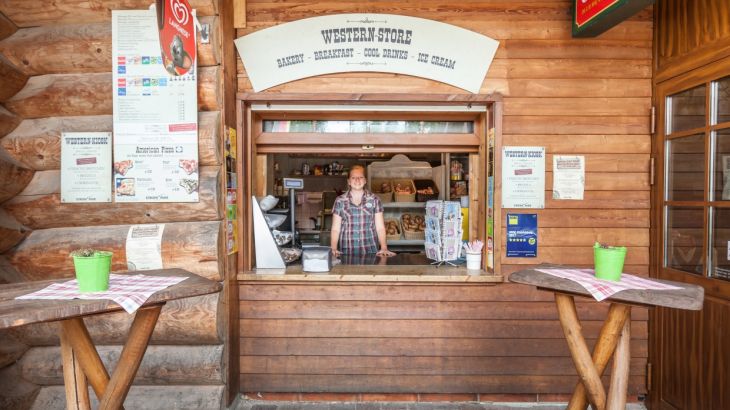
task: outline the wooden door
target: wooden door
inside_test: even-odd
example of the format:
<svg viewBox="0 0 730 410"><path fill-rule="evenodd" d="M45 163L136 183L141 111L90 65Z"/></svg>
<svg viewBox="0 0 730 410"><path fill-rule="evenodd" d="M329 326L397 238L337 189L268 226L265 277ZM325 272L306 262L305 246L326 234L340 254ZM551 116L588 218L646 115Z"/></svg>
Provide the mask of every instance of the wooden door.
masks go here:
<svg viewBox="0 0 730 410"><path fill-rule="evenodd" d="M660 278L696 284L704 286L706 299L703 310L699 312L659 309L653 311L650 360L652 365L649 401L654 409L730 409L730 57L657 85L658 124L654 142L658 175L654 197L654 274Z"/></svg>

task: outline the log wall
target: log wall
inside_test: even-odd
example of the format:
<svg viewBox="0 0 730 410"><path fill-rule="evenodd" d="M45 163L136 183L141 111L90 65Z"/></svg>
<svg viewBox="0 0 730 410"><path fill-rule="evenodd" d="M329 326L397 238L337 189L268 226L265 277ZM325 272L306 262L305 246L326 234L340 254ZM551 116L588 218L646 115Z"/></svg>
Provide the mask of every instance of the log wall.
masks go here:
<svg viewBox="0 0 730 410"><path fill-rule="evenodd" d="M60 199L60 133L80 131L112 131L111 9L147 9L150 1L109 1L93 6L82 0L64 0L42 5L30 1L0 1L0 283L74 276L68 252L76 247L93 247L113 250L113 270L126 270L125 240L130 224L166 223L162 247L163 267L181 267L208 278L222 282L226 268L223 216L225 186L221 152L224 118L224 71L220 6L225 0L190 0L202 24L210 24L210 44L198 44L198 78L200 201L196 203L127 203L61 204ZM125 405L129 408L218 408L224 406L226 315L220 311L227 305L220 294L169 302L163 309L149 349ZM56 324L50 323L0 333L0 381L0 407L27 408L63 408L64 400ZM85 320L105 362L115 363L131 322L131 316L123 313Z"/></svg>
<svg viewBox="0 0 730 410"><path fill-rule="evenodd" d="M647 275L649 263L650 186L650 112L652 89L652 9L645 10L595 39L571 39L570 1L461 1L319 2L247 0L246 5L246 28L237 30L239 36L293 20L329 14L365 12L403 14L452 24L496 38L501 45L479 93L504 95L503 146L545 146L547 151L546 209L537 211L540 230L538 258L506 258L504 251L499 255L503 275L542 261L565 264L592 265L592 244L596 240L629 246L627 272ZM576 379L550 299L526 287L507 283L491 287L358 286L242 283L240 288L241 390L249 392L351 392L521 394L535 400L547 393L570 393ZM457 94L466 92L442 83L395 74L349 73L318 76L272 87L265 93L370 93ZM586 156L586 189L584 201L552 201L552 154L574 154ZM634 321L631 393L645 393L643 366L646 360L647 319L644 312ZM588 318L587 331L593 338L603 311L590 304L580 307ZM252 92L251 84L239 59L238 92Z"/></svg>

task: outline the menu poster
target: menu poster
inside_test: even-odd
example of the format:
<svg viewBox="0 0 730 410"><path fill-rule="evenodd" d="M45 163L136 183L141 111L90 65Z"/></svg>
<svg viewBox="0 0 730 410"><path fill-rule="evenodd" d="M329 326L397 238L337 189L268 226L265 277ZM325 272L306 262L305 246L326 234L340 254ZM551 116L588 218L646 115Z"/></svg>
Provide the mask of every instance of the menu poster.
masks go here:
<svg viewBox="0 0 730 410"><path fill-rule="evenodd" d="M163 224L152 224L150 225L136 225L130 226L127 237L126 244L126 253L128 269L131 271L142 270L163 269L161 251L161 243L165 225Z"/></svg>
<svg viewBox="0 0 730 410"><path fill-rule="evenodd" d="M544 208L545 198L545 147L504 147L502 155L502 192L503 208Z"/></svg>
<svg viewBox="0 0 730 410"><path fill-rule="evenodd" d="M111 157L112 137L110 132L64 132L61 136L61 203L111 202Z"/></svg>
<svg viewBox="0 0 730 410"><path fill-rule="evenodd" d="M114 140L114 185L116 202L197 202L199 178L198 159L197 86L195 65L183 75L172 75L165 69L158 39L156 15L154 11L146 10L112 11L113 110Z"/></svg>
<svg viewBox="0 0 730 410"><path fill-rule="evenodd" d="M730 156L722 156L723 183L723 189L721 199L724 200L730 200Z"/></svg>
<svg viewBox="0 0 730 410"><path fill-rule="evenodd" d="M553 199L560 200L582 200L584 195L585 177L585 161L584 156L571 156L553 155Z"/></svg>
<svg viewBox="0 0 730 410"><path fill-rule="evenodd" d="M537 214L507 214L507 244L506 257L537 257Z"/></svg>

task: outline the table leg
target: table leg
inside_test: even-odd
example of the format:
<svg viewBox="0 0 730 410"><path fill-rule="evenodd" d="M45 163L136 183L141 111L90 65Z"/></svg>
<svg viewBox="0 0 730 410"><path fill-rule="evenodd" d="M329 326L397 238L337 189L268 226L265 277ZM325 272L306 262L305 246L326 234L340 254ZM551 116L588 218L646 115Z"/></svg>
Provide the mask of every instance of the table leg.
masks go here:
<svg viewBox="0 0 730 410"><path fill-rule="evenodd" d="M630 322L630 311L631 307L627 305L612 303L607 316L602 327L592 355L592 361L599 375L601 377L614 351L623 327L626 322ZM575 389L567 408L569 410L586 410L587 402L585 388L580 380L576 385Z"/></svg>
<svg viewBox="0 0 730 410"><path fill-rule="evenodd" d="M82 318L78 317L61 321L62 332L66 335L67 339L73 350L75 357L98 398L102 397L107 387L109 380L109 375L101 360L85 325Z"/></svg>
<svg viewBox="0 0 730 410"><path fill-rule="evenodd" d="M87 381L78 361L76 359L67 334L62 328L60 332L60 343L62 362L67 407L67 410L91 410L89 398Z"/></svg>
<svg viewBox="0 0 730 410"><path fill-rule="evenodd" d="M626 404L630 363L630 315L625 322L615 351L608 397L607 410L620 410L625 409Z"/></svg>
<svg viewBox="0 0 730 410"><path fill-rule="evenodd" d="M132 324L128 337L121 354L118 364L100 401L99 409L117 409L121 407L126 397L145 352L160 313L162 305L157 305L139 309Z"/></svg>
<svg viewBox="0 0 730 410"><path fill-rule="evenodd" d="M582 334L580 323L578 319L573 296L559 293L554 293L560 320L569 349L575 366L581 381L587 392L589 401L593 406L593 410L604 410L606 403L606 394Z"/></svg>

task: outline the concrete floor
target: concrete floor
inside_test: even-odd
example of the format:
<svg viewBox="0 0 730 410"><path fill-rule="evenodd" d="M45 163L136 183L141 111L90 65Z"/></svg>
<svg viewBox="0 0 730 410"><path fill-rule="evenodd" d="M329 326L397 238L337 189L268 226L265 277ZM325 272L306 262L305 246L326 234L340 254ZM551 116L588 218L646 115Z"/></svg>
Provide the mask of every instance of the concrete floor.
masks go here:
<svg viewBox="0 0 730 410"><path fill-rule="evenodd" d="M506 403L484 402L364 402L312 402L264 401L241 398L234 410L523 410L527 409L548 410L564 410L568 403ZM631 403L626 406L626 410L647 410L643 403Z"/></svg>

